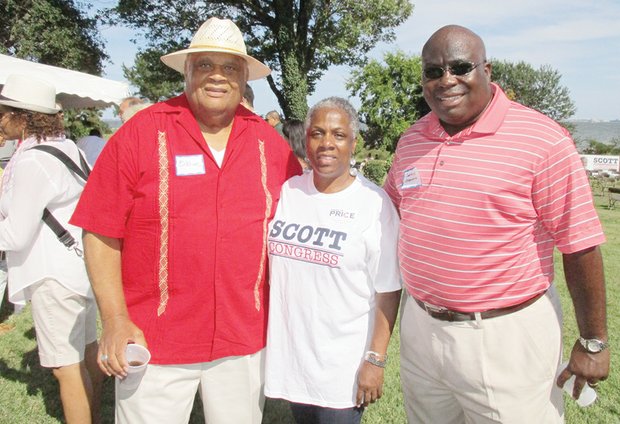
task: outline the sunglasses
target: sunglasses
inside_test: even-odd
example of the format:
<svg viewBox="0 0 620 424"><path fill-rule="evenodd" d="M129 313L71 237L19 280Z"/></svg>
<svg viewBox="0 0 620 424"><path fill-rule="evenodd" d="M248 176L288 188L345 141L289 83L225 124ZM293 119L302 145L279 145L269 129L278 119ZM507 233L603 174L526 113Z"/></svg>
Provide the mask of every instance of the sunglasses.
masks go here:
<svg viewBox="0 0 620 424"><path fill-rule="evenodd" d="M464 76L470 73L477 67L482 64L486 63L485 61L477 63L469 62L462 62L458 61L460 62L455 62L445 67L437 66L431 66L424 68L423 73L424 77L429 80L435 80L443 77L446 72L448 72L454 76Z"/></svg>

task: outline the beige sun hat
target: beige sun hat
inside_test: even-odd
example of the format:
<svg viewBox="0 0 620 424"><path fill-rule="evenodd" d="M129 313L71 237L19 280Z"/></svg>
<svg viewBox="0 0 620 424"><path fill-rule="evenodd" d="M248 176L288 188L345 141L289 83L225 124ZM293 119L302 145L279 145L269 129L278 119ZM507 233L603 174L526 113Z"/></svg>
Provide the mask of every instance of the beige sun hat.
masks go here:
<svg viewBox="0 0 620 424"><path fill-rule="evenodd" d="M194 36L190 44L189 48L168 54L161 57L162 62L171 68L183 74L185 61L188 54L204 52L215 52L232 54L243 58L247 63L249 70L248 81L263 78L270 74L271 70L261 62L254 58L248 55L243 37L239 29L231 20L212 17L203 23Z"/></svg>
<svg viewBox="0 0 620 424"><path fill-rule="evenodd" d="M48 114L57 114L61 109L56 103L56 92L55 87L45 82L29 76L19 74L9 74L6 79L2 90L0 94L0 105L5 105L15 108Z"/></svg>

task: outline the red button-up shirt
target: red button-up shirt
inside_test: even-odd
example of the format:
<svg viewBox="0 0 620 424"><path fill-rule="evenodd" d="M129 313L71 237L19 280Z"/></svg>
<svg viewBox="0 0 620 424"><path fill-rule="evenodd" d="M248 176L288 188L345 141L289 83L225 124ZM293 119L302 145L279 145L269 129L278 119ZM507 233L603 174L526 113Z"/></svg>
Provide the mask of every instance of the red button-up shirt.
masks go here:
<svg viewBox="0 0 620 424"><path fill-rule="evenodd" d="M222 357L255 353L265 345L268 294L265 244L267 224L274 214L282 183L291 176L301 172L300 165L286 142L263 119L241 107L237 110L221 168L216 164L183 95L144 110L122 126L107 143L90 177L71 222L93 233L122 239L122 275L124 292L131 319L143 330L155 364L205 363Z"/></svg>

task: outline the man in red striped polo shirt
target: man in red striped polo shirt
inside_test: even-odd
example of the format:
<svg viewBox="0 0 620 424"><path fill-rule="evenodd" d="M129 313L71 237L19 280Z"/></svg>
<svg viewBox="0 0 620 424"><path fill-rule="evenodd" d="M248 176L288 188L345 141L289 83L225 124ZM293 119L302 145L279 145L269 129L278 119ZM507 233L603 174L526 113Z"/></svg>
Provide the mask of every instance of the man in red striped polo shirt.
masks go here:
<svg viewBox="0 0 620 424"><path fill-rule="evenodd" d="M424 96L432 111L402 134L385 188L402 214L399 250L401 270L408 293L401 321L401 376L409 423L515 422L563 423L562 384L572 375L576 376L574 395L586 384L594 386L607 377L609 369L603 267L599 246L605 239L593 203L585 171L568 132L546 116L509 100L498 85L491 83L491 64L487 62L484 44L480 37L464 27L446 26L433 34L422 50ZM572 349L569 365L556 381L555 376L562 359L562 314L559 300L553 285L553 253L555 246L562 254L567 284L572 297L581 336Z"/></svg>

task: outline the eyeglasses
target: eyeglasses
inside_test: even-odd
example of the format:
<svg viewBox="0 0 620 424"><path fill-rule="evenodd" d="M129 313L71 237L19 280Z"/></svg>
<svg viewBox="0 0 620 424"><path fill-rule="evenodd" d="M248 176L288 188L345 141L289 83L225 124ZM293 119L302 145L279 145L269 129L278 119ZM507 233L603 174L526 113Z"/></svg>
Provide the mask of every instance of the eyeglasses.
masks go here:
<svg viewBox="0 0 620 424"><path fill-rule="evenodd" d="M458 61L460 62L455 62L444 67L438 66L431 66L424 68L423 73L424 77L429 80L435 80L441 78L447 72L454 76L464 76L470 73L477 67L482 64L486 63L486 61L481 62L477 63L469 62L462 62Z"/></svg>

